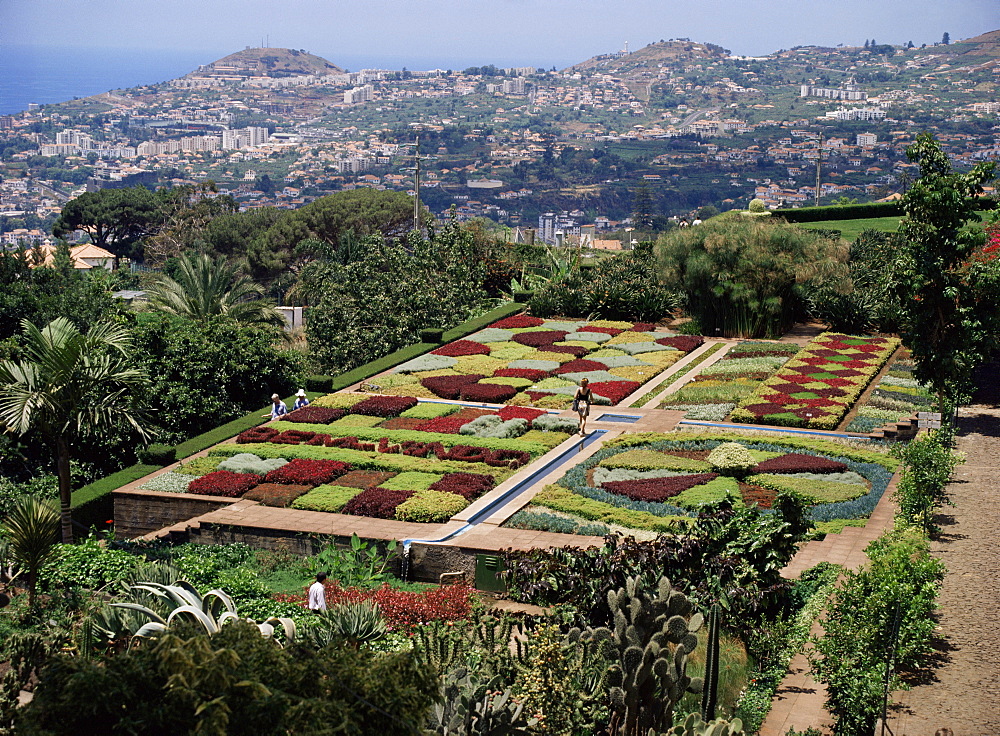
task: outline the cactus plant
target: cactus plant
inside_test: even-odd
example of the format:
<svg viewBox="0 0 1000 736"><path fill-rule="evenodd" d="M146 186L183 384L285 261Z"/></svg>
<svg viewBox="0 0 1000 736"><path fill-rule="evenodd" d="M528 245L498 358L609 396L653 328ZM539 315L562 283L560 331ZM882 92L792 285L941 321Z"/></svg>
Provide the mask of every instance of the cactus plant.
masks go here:
<svg viewBox="0 0 1000 736"><path fill-rule="evenodd" d="M609 730L612 736L644 736L652 730L660 730L671 726L674 706L686 692L701 693L703 686L702 678L691 679L686 673L687 657L698 645L696 633L702 626L703 617L685 595L672 587L667 578L660 578L655 597L642 588L640 577L626 579L626 587L608 592L608 603L613 616L613 628L588 629L580 638L599 642L612 659L607 678L611 707Z"/></svg>
<svg viewBox="0 0 1000 736"><path fill-rule="evenodd" d="M686 717L684 721L667 732L667 736L746 736L741 719L737 718L729 721L723 719L713 720L706 722L695 712Z"/></svg>
<svg viewBox="0 0 1000 736"><path fill-rule="evenodd" d="M702 720L710 721L714 719L717 705L719 670L719 634L721 610L717 602L711 607L708 619L709 626L708 631L704 681L702 694L701 713Z"/></svg>

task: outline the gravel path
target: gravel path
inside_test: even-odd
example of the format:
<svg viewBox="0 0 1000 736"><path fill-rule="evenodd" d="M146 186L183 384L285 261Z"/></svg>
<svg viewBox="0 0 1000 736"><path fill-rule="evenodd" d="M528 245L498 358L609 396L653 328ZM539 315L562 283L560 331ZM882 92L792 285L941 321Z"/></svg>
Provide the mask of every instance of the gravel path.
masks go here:
<svg viewBox="0 0 1000 736"><path fill-rule="evenodd" d="M938 520L944 531L931 547L948 568L939 599L940 609L939 644L933 664L909 692L895 694L898 707L889 724L896 736L930 736L942 729L950 729L949 736L995 736L1000 733L1000 506L997 480L1000 473L1000 365L993 363L981 374L980 389L972 406L960 410L958 447L966 456L966 462L958 468L948 490L955 507L944 509Z"/></svg>

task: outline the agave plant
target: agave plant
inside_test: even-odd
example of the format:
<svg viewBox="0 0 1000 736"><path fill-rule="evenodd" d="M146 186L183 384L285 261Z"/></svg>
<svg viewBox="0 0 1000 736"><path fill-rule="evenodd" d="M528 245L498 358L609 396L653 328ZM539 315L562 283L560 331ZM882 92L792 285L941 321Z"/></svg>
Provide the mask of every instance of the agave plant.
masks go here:
<svg viewBox="0 0 1000 736"><path fill-rule="evenodd" d="M189 582L181 580L169 585L159 583L145 582L131 586L132 591L152 594L170 611L164 616L146 605L130 602L113 603L110 608L135 612L148 620L131 633L133 637L155 637L167 630L174 621L180 618L189 619L201 625L209 635L216 633L229 621L241 620L231 596L219 589L210 590L203 597ZM249 619L244 619L257 625L262 635L269 638L274 636L276 624L282 627L286 641L293 641L296 633L295 622L289 618L272 617L259 624ZM108 634L117 625L130 626L130 617L122 616L113 619L105 616Z"/></svg>
<svg viewBox="0 0 1000 736"><path fill-rule="evenodd" d="M375 641L385 636L388 629L377 603L363 601L355 603L346 603L332 607L320 617L316 625L309 628L305 636L315 648L319 649L335 641L346 641L355 647L362 643Z"/></svg>

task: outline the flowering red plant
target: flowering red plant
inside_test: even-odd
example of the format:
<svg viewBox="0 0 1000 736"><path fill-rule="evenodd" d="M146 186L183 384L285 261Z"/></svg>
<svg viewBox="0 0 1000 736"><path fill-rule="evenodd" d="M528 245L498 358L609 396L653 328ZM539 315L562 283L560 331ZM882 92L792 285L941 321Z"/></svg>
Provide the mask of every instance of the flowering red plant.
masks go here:
<svg viewBox="0 0 1000 736"><path fill-rule="evenodd" d="M562 364L554 371L556 374L575 373L608 370L606 365L593 360L575 359Z"/></svg>
<svg viewBox="0 0 1000 736"><path fill-rule="evenodd" d="M499 384L478 383L474 384L468 384L462 387L460 394L461 400L479 402L500 404L509 400L517 394L517 388L511 386Z"/></svg>
<svg viewBox="0 0 1000 736"><path fill-rule="evenodd" d="M349 469L349 464L339 461L315 459L296 458L282 466L268 472L264 480L269 483L283 483L299 485L307 485L313 487L329 482Z"/></svg>
<svg viewBox="0 0 1000 736"><path fill-rule="evenodd" d="M527 407L511 406L505 406L498 411L499 415L502 421L508 421L515 418L519 418L527 420L530 424L532 421L540 416L548 413L544 410Z"/></svg>
<svg viewBox="0 0 1000 736"><path fill-rule="evenodd" d="M418 401L415 397L401 396L375 395L354 405L351 409L351 413L355 414L388 418L397 416L404 411L417 405Z"/></svg>
<svg viewBox="0 0 1000 736"><path fill-rule="evenodd" d="M719 476L717 473L698 473L700 474L683 475L649 479L605 482L602 486L608 492L625 496L634 500L649 502L662 502L679 494L683 491L696 486L705 484Z"/></svg>
<svg viewBox="0 0 1000 736"><path fill-rule="evenodd" d="M394 518L396 507L414 495L416 491L410 490L391 490L376 487L365 490L355 496L344 506L342 513L352 515L389 519Z"/></svg>
<svg viewBox="0 0 1000 736"><path fill-rule="evenodd" d="M430 486L431 490L454 493L463 497L470 501L492 488L495 482L493 477L485 474L463 473L459 472L447 474Z"/></svg>
<svg viewBox="0 0 1000 736"><path fill-rule="evenodd" d="M491 349L484 344L469 340L458 340L431 351L431 354L444 356L455 357L470 355L488 355Z"/></svg>
<svg viewBox="0 0 1000 736"><path fill-rule="evenodd" d="M224 496L233 498L239 497L260 483L262 479L260 475L245 473L238 473L222 470L218 470L196 478L189 483L187 492L200 495Z"/></svg>
<svg viewBox="0 0 1000 736"><path fill-rule="evenodd" d="M520 369L503 368L495 371L493 377L506 377L523 378L535 382L539 381L549 376L549 371L534 369Z"/></svg>
<svg viewBox="0 0 1000 736"><path fill-rule="evenodd" d="M568 333L564 331L554 330L548 330L546 331L528 332L518 333L512 336L512 341L531 347L541 348L563 340Z"/></svg>
<svg viewBox="0 0 1000 736"><path fill-rule="evenodd" d="M522 329L540 326L544 324L544 320L524 314L519 314L501 320L490 325L491 328L510 329Z"/></svg>
<svg viewBox="0 0 1000 736"><path fill-rule="evenodd" d="M845 464L828 458L796 453L789 453L781 456L760 462L753 470L754 473L797 473L801 472L814 473L824 473L843 472L848 469Z"/></svg>
<svg viewBox="0 0 1000 736"><path fill-rule="evenodd" d="M251 428L239 434L235 441L240 444L269 442L273 437L277 436L280 432L272 427L266 425Z"/></svg>
<svg viewBox="0 0 1000 736"><path fill-rule="evenodd" d="M463 374L461 375L437 376L428 377L421 379L420 384L441 398L452 400L458 399L462 387L468 384L477 382L485 376L473 374Z"/></svg>
<svg viewBox="0 0 1000 736"><path fill-rule="evenodd" d="M704 338L700 336L682 335L662 338L656 340L656 343L664 346L671 347L683 352L689 352L704 344Z"/></svg>
<svg viewBox="0 0 1000 736"><path fill-rule="evenodd" d="M590 387L594 393L609 399L612 404L617 404L635 391L642 385L638 382L622 380L623 381L608 381L591 383Z"/></svg>
<svg viewBox="0 0 1000 736"><path fill-rule="evenodd" d="M345 409L316 406L309 405L289 413L281 418L285 421L316 424L326 424L341 418L348 413Z"/></svg>

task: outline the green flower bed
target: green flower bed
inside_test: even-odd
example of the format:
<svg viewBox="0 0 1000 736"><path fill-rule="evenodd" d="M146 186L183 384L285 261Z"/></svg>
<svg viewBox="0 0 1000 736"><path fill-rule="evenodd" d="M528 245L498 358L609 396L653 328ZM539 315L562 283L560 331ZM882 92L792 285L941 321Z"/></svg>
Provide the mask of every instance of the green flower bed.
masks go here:
<svg viewBox="0 0 1000 736"><path fill-rule="evenodd" d="M396 519L402 521L429 523L438 523L445 522L468 506L469 502L461 496L451 493L424 489L418 491L415 495L398 506L395 512Z"/></svg>
<svg viewBox="0 0 1000 736"><path fill-rule="evenodd" d="M344 487L332 485L321 485L294 500L290 508L339 513L347 503L365 489Z"/></svg>
<svg viewBox="0 0 1000 736"><path fill-rule="evenodd" d="M384 482L378 487L393 490L427 490L431 485L440 480L442 476L437 474L415 471L404 471Z"/></svg>

